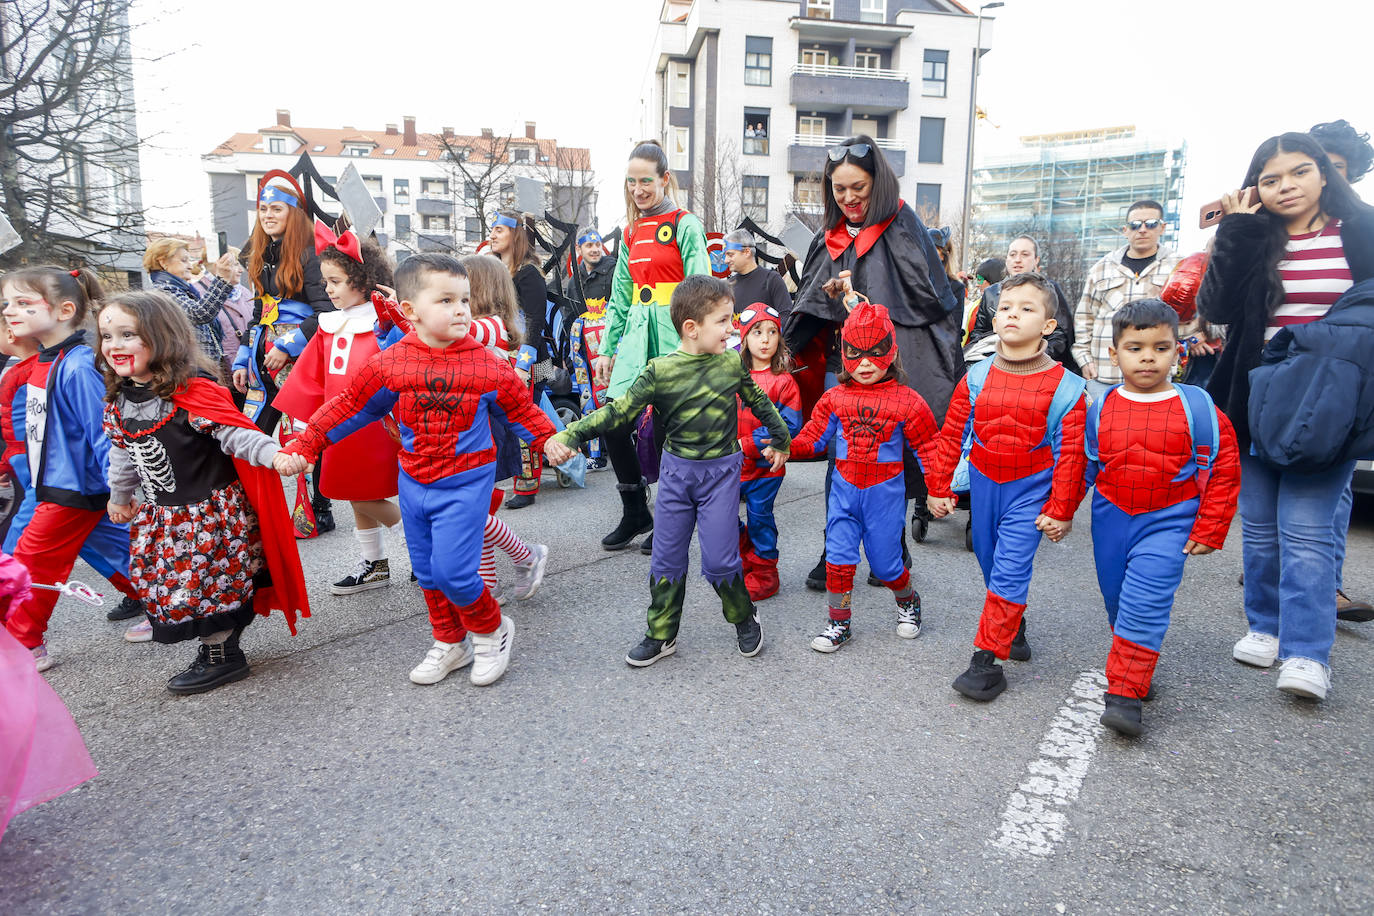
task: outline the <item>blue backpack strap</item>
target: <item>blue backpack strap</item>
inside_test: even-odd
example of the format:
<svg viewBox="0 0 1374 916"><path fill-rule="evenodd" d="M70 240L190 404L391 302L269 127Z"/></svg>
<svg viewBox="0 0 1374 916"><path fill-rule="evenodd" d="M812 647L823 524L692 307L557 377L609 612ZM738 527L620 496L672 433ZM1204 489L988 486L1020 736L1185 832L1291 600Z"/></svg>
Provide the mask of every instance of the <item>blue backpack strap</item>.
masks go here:
<svg viewBox="0 0 1374 916"><path fill-rule="evenodd" d="M951 488L955 492L966 492L970 489L968 470L968 459L974 439L974 413L977 397L986 381L993 363L994 357L990 356L972 365L967 371L965 379L969 398L969 412L963 432L960 457L953 474Z"/></svg>
<svg viewBox="0 0 1374 916"><path fill-rule="evenodd" d="M1086 388L1086 381L1080 376L1065 370L1056 388L1047 416L1046 436L1042 445L1049 445L1057 457L1064 419L1076 404Z"/></svg>
<svg viewBox="0 0 1374 916"><path fill-rule="evenodd" d="M1176 383L1175 388L1179 393L1181 404L1187 417L1193 452L1193 462L1182 469L1174 479L1176 483L1197 474L1199 488L1205 488L1219 442L1219 426L1214 403L1206 391L1196 386Z"/></svg>
<svg viewBox="0 0 1374 916"><path fill-rule="evenodd" d="M1094 399L1088 406L1085 428L1085 452L1090 461L1095 462L1099 461L1098 434L1102 408L1108 395L1120 385L1114 385L1100 398Z"/></svg>

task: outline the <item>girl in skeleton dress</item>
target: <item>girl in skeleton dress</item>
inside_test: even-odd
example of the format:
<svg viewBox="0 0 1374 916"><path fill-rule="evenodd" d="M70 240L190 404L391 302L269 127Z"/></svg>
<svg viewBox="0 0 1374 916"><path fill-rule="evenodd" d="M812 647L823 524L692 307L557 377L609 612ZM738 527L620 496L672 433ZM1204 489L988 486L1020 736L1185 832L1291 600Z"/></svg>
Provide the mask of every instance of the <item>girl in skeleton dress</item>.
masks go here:
<svg viewBox="0 0 1374 916"><path fill-rule="evenodd" d="M283 611L294 634L295 615L309 613L289 516L278 477L270 470L279 446L235 409L227 390L211 381L214 367L199 357L192 327L173 299L159 292L139 292L113 297L99 313L100 349L107 390L104 429L111 442L109 515L115 522L133 522L131 576L144 602L155 642L170 643L199 637L201 645L193 664L167 682L169 691L180 694L201 693L250 674L239 638L256 613L266 616L273 607Z"/></svg>

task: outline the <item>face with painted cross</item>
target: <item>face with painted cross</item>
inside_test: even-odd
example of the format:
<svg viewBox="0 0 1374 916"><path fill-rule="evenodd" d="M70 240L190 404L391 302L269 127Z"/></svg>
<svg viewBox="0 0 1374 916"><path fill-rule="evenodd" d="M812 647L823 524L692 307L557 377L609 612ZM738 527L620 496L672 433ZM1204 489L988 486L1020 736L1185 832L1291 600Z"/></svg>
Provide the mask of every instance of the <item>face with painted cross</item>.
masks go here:
<svg viewBox="0 0 1374 916"><path fill-rule="evenodd" d="M860 384L873 384L885 377L897 354L895 330L885 306L861 302L850 314L843 327L841 335L841 355L845 371Z"/></svg>

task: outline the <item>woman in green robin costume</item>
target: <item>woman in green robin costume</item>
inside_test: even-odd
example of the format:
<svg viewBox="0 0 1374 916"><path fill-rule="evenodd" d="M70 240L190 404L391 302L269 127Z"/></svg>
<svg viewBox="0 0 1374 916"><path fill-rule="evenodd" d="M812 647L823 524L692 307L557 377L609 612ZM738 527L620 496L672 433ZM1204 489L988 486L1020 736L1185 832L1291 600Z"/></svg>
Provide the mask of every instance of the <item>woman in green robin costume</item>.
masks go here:
<svg viewBox="0 0 1374 916"><path fill-rule="evenodd" d="M627 228L623 238L624 254L618 258L607 309L607 325L600 352L593 366L598 382L609 385L606 394L610 399L622 396L651 359L669 354L679 346L679 336L670 319L669 304L674 287L687 276L712 273L703 226L696 216L678 207L673 198L678 189L663 148L653 140L641 142L631 153L626 172ZM601 540L606 550L626 549L635 536L652 530L653 523L640 464L627 427L605 434L608 455L616 476L623 505L622 519L616 529ZM640 548L648 553L653 536ZM655 449L661 449L661 438L656 436Z"/></svg>

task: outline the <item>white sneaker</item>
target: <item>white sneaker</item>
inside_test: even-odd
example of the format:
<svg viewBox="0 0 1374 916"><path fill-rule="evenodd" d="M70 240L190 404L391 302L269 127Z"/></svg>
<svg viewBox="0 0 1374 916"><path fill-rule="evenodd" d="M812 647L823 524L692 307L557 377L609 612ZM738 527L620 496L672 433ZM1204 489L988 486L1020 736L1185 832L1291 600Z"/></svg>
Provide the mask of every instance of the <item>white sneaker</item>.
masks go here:
<svg viewBox="0 0 1374 916"><path fill-rule="evenodd" d="M1246 664L1263 668L1271 666L1277 658L1279 647L1278 637L1257 632L1252 630L1236 643L1233 650L1233 659Z"/></svg>
<svg viewBox="0 0 1374 916"><path fill-rule="evenodd" d="M504 605L507 599L507 595L501 582L498 579L493 586L489 587L489 592L498 605Z"/></svg>
<svg viewBox="0 0 1374 916"><path fill-rule="evenodd" d="M153 639L151 622L145 617L144 619L126 629L124 636L125 640L132 643L140 643L149 642Z"/></svg>
<svg viewBox="0 0 1374 916"><path fill-rule="evenodd" d="M480 686L490 685L499 679L505 672L509 665L514 626L510 618L502 615L501 622L496 631L486 635L473 633L469 635L473 645L474 661L470 677L471 683Z"/></svg>
<svg viewBox="0 0 1374 916"><path fill-rule="evenodd" d="M1277 683L1279 689L1295 695L1316 700L1324 700L1331 686L1330 668L1309 658L1291 657L1282 662Z"/></svg>
<svg viewBox="0 0 1374 916"><path fill-rule="evenodd" d="M472 663L473 659L473 648L467 638L458 643L448 643L437 641L418 665L410 671L409 678L413 683L425 685L435 684L447 677L451 672Z"/></svg>
<svg viewBox="0 0 1374 916"><path fill-rule="evenodd" d="M515 596L518 600L527 600L535 594L543 580L548 557L548 547L541 544L529 544L530 556L524 564L515 564L516 573Z"/></svg>
<svg viewBox="0 0 1374 916"><path fill-rule="evenodd" d="M54 659L48 654L46 643L42 643L38 646L30 650L35 662L35 667L38 672L43 672L50 669L55 663Z"/></svg>

